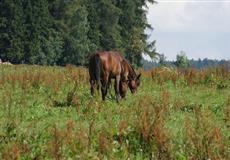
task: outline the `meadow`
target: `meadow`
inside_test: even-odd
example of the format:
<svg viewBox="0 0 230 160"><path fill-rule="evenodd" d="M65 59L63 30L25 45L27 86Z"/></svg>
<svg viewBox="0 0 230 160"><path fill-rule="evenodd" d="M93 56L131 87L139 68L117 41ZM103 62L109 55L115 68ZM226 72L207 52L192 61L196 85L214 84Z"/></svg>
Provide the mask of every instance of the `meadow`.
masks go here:
<svg viewBox="0 0 230 160"><path fill-rule="evenodd" d="M212 68L200 70L191 69L181 70L162 68L157 68L147 71L139 70L142 74L140 87L134 96L129 91L126 99L117 104L113 88L109 92L106 101L102 101L100 95L91 98L89 88L88 73L86 68L68 65L64 67L50 67L23 65L6 66L1 65L0 70L0 159L37 159L60 159L136 159L160 159L195 160L218 159L225 160L230 159L230 72L224 67Z"/></svg>

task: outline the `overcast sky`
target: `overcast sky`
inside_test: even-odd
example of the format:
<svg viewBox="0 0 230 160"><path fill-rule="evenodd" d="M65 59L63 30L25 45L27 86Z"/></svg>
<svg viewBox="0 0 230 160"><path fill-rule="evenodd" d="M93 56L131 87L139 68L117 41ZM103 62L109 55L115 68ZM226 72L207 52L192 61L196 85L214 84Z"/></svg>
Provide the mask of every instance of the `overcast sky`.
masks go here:
<svg viewBox="0 0 230 160"><path fill-rule="evenodd" d="M168 60L175 60L176 54L182 50L186 52L188 58L199 59L197 58L224 59L230 59L230 0L158 0L158 4L149 4L149 11L147 17L149 22L155 30L151 31L146 31L151 35L150 40L156 40L156 47L158 52L164 53Z"/></svg>

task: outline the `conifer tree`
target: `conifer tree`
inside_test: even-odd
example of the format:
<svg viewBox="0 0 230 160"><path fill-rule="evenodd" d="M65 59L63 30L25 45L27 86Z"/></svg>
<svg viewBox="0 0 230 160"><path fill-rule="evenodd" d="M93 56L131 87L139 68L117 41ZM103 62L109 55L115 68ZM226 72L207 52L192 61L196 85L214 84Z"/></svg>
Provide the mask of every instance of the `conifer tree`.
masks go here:
<svg viewBox="0 0 230 160"><path fill-rule="evenodd" d="M148 37L145 33L145 29L152 27L147 23L146 14L146 6L147 2L155 2L152 0L70 0L66 1L60 0L1 0L0 4L0 57L4 61L8 60L14 63L43 64L50 65L58 64L63 65L69 63L77 65L83 65L87 64L89 55L93 53L97 50L117 50L124 54L127 59L135 66L141 66L142 54L144 53L153 57L156 55L155 50L155 42L148 43L147 39Z"/></svg>
<svg viewBox="0 0 230 160"><path fill-rule="evenodd" d="M47 0L36 0L38 1L30 0L26 0L28 1L24 1L25 17L26 34L25 49L25 61L26 63L35 64L55 64L57 60L60 55L60 51L62 50L62 39L54 29L52 29L52 18L49 13L48 4Z"/></svg>
<svg viewBox="0 0 230 160"><path fill-rule="evenodd" d="M119 3L117 3L118 7L122 10L122 15L121 15L119 23L122 29L121 34L122 36L123 48L125 48L125 53L126 57L133 65L137 66L141 66L142 54L147 54L151 57L153 57L156 55L155 48L155 42L152 42L148 43L147 41L148 35L145 34L145 30L146 28L150 28L151 30L151 27L147 22L146 14L147 12L145 8L147 7L147 2L154 3L154 1L152 0L127 0L125 1L119 1Z"/></svg>
<svg viewBox="0 0 230 160"><path fill-rule="evenodd" d="M2 0L0 3L0 58L4 61L9 61L15 63L19 63L23 62L24 54L24 34L25 32L24 19L22 1L12 0Z"/></svg>

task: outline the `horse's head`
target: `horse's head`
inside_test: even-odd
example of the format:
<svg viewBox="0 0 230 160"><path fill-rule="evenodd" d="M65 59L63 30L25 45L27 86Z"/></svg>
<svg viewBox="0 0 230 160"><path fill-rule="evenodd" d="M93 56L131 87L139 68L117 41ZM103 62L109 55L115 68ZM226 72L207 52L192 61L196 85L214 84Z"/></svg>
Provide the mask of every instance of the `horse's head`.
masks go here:
<svg viewBox="0 0 230 160"><path fill-rule="evenodd" d="M129 87L132 94L134 94L137 90L138 86L139 88L140 82L140 78L141 74L137 75L139 76L133 77L129 77L129 79L127 80L121 79L119 86L119 91L122 98L125 98Z"/></svg>
<svg viewBox="0 0 230 160"><path fill-rule="evenodd" d="M120 81L119 87L119 91L122 98L125 98L126 96L126 94L128 90L128 86L127 82L123 81Z"/></svg>
<svg viewBox="0 0 230 160"><path fill-rule="evenodd" d="M121 91L123 90L125 94L126 94L126 93L128 89L128 87L133 95L137 90L138 86L139 88L140 82L140 78L141 74L137 75L133 67L129 64L127 60L124 59L121 64L122 64L122 74L121 78L122 78L120 86L120 91L122 93Z"/></svg>
<svg viewBox="0 0 230 160"><path fill-rule="evenodd" d="M136 76L130 76L128 81L128 85L130 89L132 94L134 94L137 90L137 89L140 85L140 78L141 74L140 74Z"/></svg>

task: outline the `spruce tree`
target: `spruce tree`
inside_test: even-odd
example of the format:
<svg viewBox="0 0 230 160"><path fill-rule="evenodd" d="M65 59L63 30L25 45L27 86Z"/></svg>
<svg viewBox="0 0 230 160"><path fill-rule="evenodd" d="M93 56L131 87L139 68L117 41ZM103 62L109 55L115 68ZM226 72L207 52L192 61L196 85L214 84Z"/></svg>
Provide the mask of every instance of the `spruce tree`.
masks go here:
<svg viewBox="0 0 230 160"><path fill-rule="evenodd" d="M22 2L19 0L2 0L0 3L0 58L4 61L9 61L13 63L19 63L23 62L24 54L24 35L25 31L24 20L23 9Z"/></svg>
<svg viewBox="0 0 230 160"><path fill-rule="evenodd" d="M25 48L25 59L26 63L35 64L55 64L57 60L60 55L62 48L62 39L57 32L53 29L52 28L52 22L53 24L52 18L49 13L48 4L47 0L38 0L36 1L32 0L28 0L24 2L25 16L26 35Z"/></svg>
<svg viewBox="0 0 230 160"><path fill-rule="evenodd" d="M68 63L79 65L83 65L87 63L88 59L89 49L89 41L87 36L89 28L87 18L87 14L88 14L86 9L84 6L80 6L75 9L70 22L69 27L69 31L66 45L65 46L66 51L64 55L66 57L63 59L66 59L65 62Z"/></svg>
<svg viewBox="0 0 230 160"><path fill-rule="evenodd" d="M147 36L144 29L152 27L147 23L146 15L146 11L145 7L148 2L155 2L152 0L67 0L69 1L57 0L2 0L0 3L1 10L0 15L0 57L4 61L8 60L14 63L43 64L52 65L56 64L63 65L70 63L78 65L83 65L87 64L89 55L93 53L97 50L114 50L121 51L132 64L136 66L141 66L142 54L144 53L155 57L155 42L147 43Z"/></svg>
<svg viewBox="0 0 230 160"><path fill-rule="evenodd" d="M87 17L89 24L88 38L90 43L89 46L89 50L90 54L94 53L97 50L102 50L102 46L100 44L100 38L102 35L100 29L100 15L99 10L100 12L100 6L98 2L98 0L85 0L88 13L88 17Z"/></svg>
<svg viewBox="0 0 230 160"><path fill-rule="evenodd" d="M121 44L120 27L118 23L119 18L121 13L120 9L116 7L112 0L101 0L100 5L100 30L101 34L100 43L101 47L106 50L118 50L121 48Z"/></svg>
<svg viewBox="0 0 230 160"><path fill-rule="evenodd" d="M125 48L125 53L126 57L133 65L137 66L141 66L142 54L147 54L153 57L156 55L155 48L155 42L148 43L147 41L148 35L145 34L145 30L146 28L150 28L151 30L151 26L147 23L146 13L147 13L146 9L147 2L155 3L154 2L153 0L127 0L125 1L118 1L117 6L122 10L122 14L120 18L119 23L122 29L121 33L123 45L123 48Z"/></svg>

